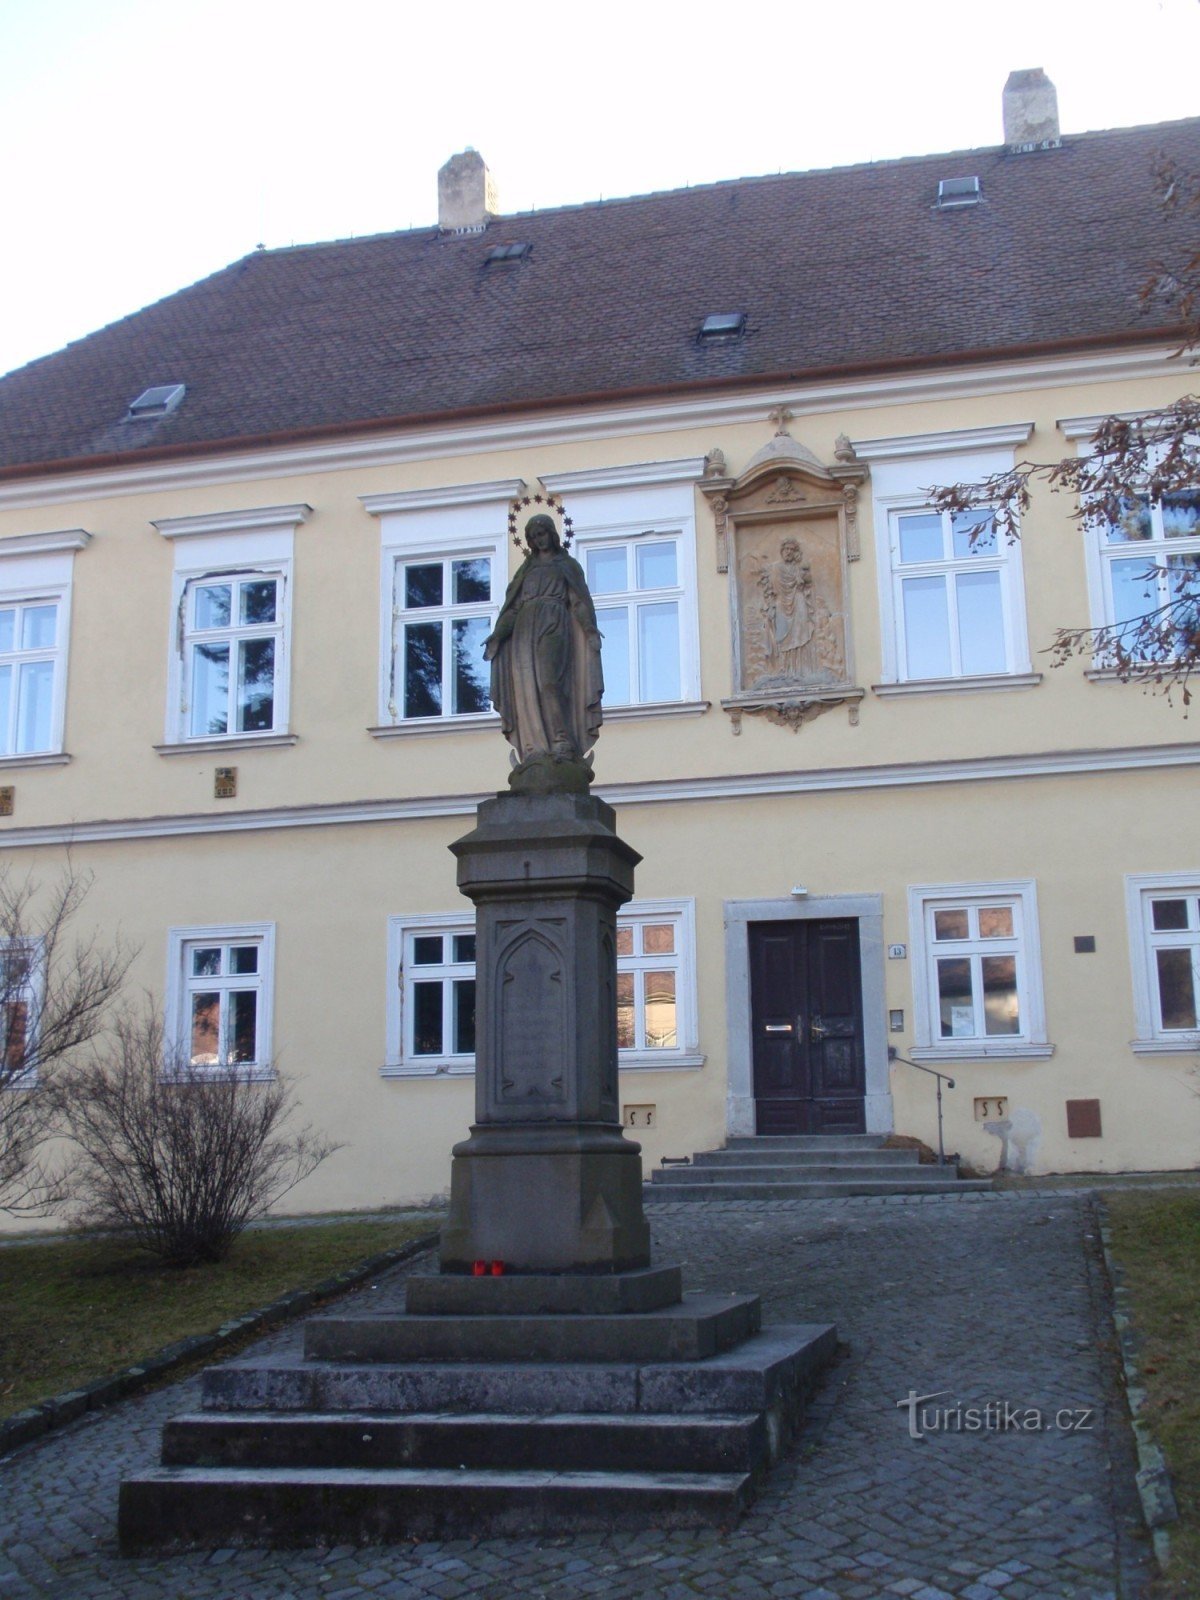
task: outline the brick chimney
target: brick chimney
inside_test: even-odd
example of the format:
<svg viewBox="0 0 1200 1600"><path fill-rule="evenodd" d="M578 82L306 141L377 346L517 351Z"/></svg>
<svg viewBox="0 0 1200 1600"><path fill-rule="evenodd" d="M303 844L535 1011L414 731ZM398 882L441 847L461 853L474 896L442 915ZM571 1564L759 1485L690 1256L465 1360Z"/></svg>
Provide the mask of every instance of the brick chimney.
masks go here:
<svg viewBox="0 0 1200 1600"><path fill-rule="evenodd" d="M495 184L483 159L474 149L469 149L452 156L438 173L439 228L444 232L467 232L482 231L500 212Z"/></svg>
<svg viewBox="0 0 1200 1600"><path fill-rule="evenodd" d="M1059 144L1060 136L1056 89L1042 68L1011 71L1004 88L1002 97L1004 142L1012 150Z"/></svg>

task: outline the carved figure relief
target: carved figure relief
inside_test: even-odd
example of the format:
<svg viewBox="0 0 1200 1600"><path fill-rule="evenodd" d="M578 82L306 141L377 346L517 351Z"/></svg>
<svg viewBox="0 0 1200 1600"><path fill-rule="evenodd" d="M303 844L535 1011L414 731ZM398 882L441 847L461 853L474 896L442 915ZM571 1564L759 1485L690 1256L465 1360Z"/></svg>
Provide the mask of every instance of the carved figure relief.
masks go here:
<svg viewBox="0 0 1200 1600"><path fill-rule="evenodd" d="M840 577L840 571L830 572L829 550L821 550L819 540L811 541L818 564L817 577L799 538L771 527L758 536L748 535L738 565L741 632L741 690L751 692L844 681L845 669L844 636L838 582L831 587L827 579Z"/></svg>

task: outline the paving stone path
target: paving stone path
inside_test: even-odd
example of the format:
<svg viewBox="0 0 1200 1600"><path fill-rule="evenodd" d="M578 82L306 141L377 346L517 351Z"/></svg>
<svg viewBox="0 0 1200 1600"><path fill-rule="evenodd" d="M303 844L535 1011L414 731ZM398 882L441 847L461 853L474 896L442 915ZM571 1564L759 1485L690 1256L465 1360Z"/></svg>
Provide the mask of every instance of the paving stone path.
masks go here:
<svg viewBox="0 0 1200 1600"><path fill-rule="evenodd" d="M124 1471L154 1462L163 1420L198 1403L198 1380L190 1379L81 1420L0 1462L0 1600L454 1600L468 1596L674 1600L800 1597L804 1600L969 1600L1134 1597L1144 1594L1152 1567L1133 1488L1132 1444L1116 1370L1093 1202L1086 1194L1059 1192L897 1200L654 1206L655 1259L684 1261L686 1286L759 1291L767 1321L835 1320L848 1347L811 1411L799 1449L772 1477L750 1513L733 1532L694 1531L297 1552L220 1550L164 1560L122 1561L115 1549L116 1484ZM948 1428L912 1440L904 1397L945 1391L927 1406L949 1411ZM360 1293L372 1307L399 1303L406 1272L431 1269L428 1258ZM968 1431L968 1407L1009 1404L1008 1426ZM260 1342L255 1354L295 1348L300 1330L290 1327ZM1054 1426L1060 1413L1089 1413L1081 1428ZM1029 1408L1039 1408L1049 1427L1028 1431Z"/></svg>

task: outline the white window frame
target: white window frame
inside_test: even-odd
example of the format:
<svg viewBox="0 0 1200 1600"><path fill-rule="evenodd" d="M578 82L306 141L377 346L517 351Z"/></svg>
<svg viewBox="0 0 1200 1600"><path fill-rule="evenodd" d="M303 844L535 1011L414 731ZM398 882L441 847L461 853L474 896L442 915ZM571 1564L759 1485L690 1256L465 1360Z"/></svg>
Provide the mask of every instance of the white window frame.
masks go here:
<svg viewBox="0 0 1200 1600"><path fill-rule="evenodd" d="M380 657L378 691L378 724L369 730L375 737L447 732L499 725L496 711L459 714L443 710L438 716L407 718L403 715L402 663L400 655L405 617L416 616L403 608L402 576L405 565L487 557L492 563L492 599L485 609L494 623L513 571L509 556L516 557L508 532L509 505L526 489L522 480L501 480L444 489L419 490L359 497L367 511L380 520ZM482 602L459 608L449 602L435 612L444 621L457 610L478 613Z"/></svg>
<svg viewBox="0 0 1200 1600"><path fill-rule="evenodd" d="M0 941L0 1084L8 1090L27 1090L37 1087L37 1038L45 995L45 964L44 941L39 936L26 939ZM24 1055L33 1055L33 1063L21 1071L11 1074L7 1058L10 1022L7 1011L15 1003L24 1003L26 1010ZM20 984L10 987L5 965L10 951L23 946L27 960L25 980Z"/></svg>
<svg viewBox="0 0 1200 1600"><path fill-rule="evenodd" d="M677 1044L674 1048L619 1051L620 1071L690 1069L703 1066L706 1057L699 1050L696 981L695 903L693 899L632 901L617 914L618 927L632 921L649 922L674 920L677 930L675 954L642 959L637 963L644 967L672 967L676 970ZM406 943L411 935L438 934L448 937L475 931L475 916L470 911L445 915L395 915L388 918L387 1052L381 1075L387 1077L474 1076L475 1056L414 1056L409 1049L407 1012L410 986L424 968L406 970Z"/></svg>
<svg viewBox="0 0 1200 1600"><path fill-rule="evenodd" d="M212 1069L188 1064L189 993L199 980L193 980L186 968L190 951L199 945L255 944L259 950L258 970L254 984L240 984L241 988L254 987L259 997L256 1020L257 1061L238 1065L238 1075L250 1081L265 1081L274 1078L274 1031L275 923L265 922L170 928L168 935L168 960L164 1030L168 1067L174 1061L179 1072L201 1075Z"/></svg>
<svg viewBox="0 0 1200 1600"><path fill-rule="evenodd" d="M1041 682L1041 673L1033 673L1029 647L1021 541L999 536L996 556L944 559L941 563L900 565L896 516L905 513L932 513L928 493L933 486L977 482L1014 466L1014 444L1027 437L1031 426L1022 424L931 436L855 442L856 456L872 463L871 485L876 545L882 652L882 681L872 688L881 696L931 692L1027 687ZM981 571L990 568L999 572L1007 667L1001 672L975 675L959 673L933 678L915 678L906 673L900 584L904 577L931 574L935 571Z"/></svg>
<svg viewBox="0 0 1200 1600"><path fill-rule="evenodd" d="M1152 929L1150 902L1158 898L1175 898L1200 895L1200 871L1125 875L1125 883L1136 1035L1130 1044L1134 1054L1195 1053L1200 1046L1200 1030L1166 1030L1161 1027L1155 950L1175 942ZM1200 931L1192 940L1200 949Z"/></svg>
<svg viewBox="0 0 1200 1600"><path fill-rule="evenodd" d="M294 744L295 738L290 729L290 699L294 531L311 513L310 506L298 504L245 511L158 520L153 525L174 547L170 645L168 653L168 690L164 743L156 747L161 755ZM219 735L190 733L189 646L195 632L191 625L192 596L203 584L274 578L277 583L275 623L241 627L232 619L221 635L235 640L245 634L276 636L273 727L264 730L232 731Z"/></svg>
<svg viewBox="0 0 1200 1600"><path fill-rule="evenodd" d="M1032 878L1002 881L909 886L908 897L913 994L914 1042L910 1052L914 1060L923 1062L1037 1058L1050 1057L1054 1048L1047 1039L1036 884ZM1008 903L1014 905L1017 986L1022 1027L1018 1034L1002 1036L979 1036L945 1039L940 1036L939 1011L935 994L937 953L932 943L930 932L933 910L967 905L984 906Z"/></svg>
<svg viewBox="0 0 1200 1600"><path fill-rule="evenodd" d="M34 765L58 765L68 760L64 745L74 554L88 545L92 535L78 528L54 533L21 535L0 540L0 607L54 604L57 609L54 647L29 653L18 648L4 658L15 662L27 654L54 661L49 738L44 749L6 752L7 729L0 730L0 769ZM12 696L16 699L15 672Z"/></svg>
<svg viewBox="0 0 1200 1600"><path fill-rule="evenodd" d="M593 597L599 614L608 601L651 602L655 596L679 601L680 695L665 701L637 700L618 703L604 695L604 719L611 722L705 710L701 692L695 497L695 485L704 470L704 459L689 459L541 475L543 484L554 494L562 496L574 530L572 554L586 567L586 552L601 546L626 545L673 540L677 551L676 584L671 588ZM631 670L631 692L636 693L635 673ZM631 614L631 638L635 630Z"/></svg>
<svg viewBox="0 0 1200 1600"><path fill-rule="evenodd" d="M1112 586L1112 569L1115 562L1138 560L1145 569L1156 568L1160 571L1156 580L1160 593L1159 601L1147 598L1146 613L1167 600L1162 572L1170 555L1200 555L1200 536L1168 539L1162 535L1162 502L1151 502L1149 508L1153 531L1151 538L1143 541L1111 542L1105 538L1105 525L1101 520L1083 519L1083 530L1091 622L1094 628L1107 628L1117 626ZM1111 675L1114 669L1106 653L1098 652L1088 676L1103 677Z"/></svg>

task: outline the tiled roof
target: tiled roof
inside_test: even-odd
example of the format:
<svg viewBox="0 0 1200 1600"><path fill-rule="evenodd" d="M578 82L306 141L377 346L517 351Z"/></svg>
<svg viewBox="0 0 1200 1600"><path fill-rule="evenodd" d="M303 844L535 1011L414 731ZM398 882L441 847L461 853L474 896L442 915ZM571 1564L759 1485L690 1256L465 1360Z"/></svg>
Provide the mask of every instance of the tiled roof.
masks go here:
<svg viewBox="0 0 1200 1600"><path fill-rule="evenodd" d="M1152 260L1187 235L1184 219L1164 220L1151 176L1160 151L1200 173L1200 118L1161 126L1067 137L1060 148L1015 155L998 148L747 180L501 218L483 233L442 237L434 228L248 255L225 270L0 380L0 468L294 435L570 401L807 378L1147 337L1155 319L1139 314L1136 294ZM128 403L148 386L182 382L188 389L181 407L156 421L124 422ZM940 178L980 176L983 203L949 210L935 206ZM745 337L703 346L695 335L705 315L744 310ZM511 239L532 246L520 261L484 265L489 249Z"/></svg>

